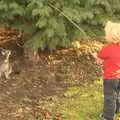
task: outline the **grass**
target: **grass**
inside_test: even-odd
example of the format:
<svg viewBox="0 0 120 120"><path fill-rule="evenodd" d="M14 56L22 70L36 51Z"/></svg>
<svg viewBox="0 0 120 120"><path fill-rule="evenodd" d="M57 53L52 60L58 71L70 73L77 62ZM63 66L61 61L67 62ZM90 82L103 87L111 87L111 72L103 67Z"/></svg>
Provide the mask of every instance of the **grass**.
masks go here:
<svg viewBox="0 0 120 120"><path fill-rule="evenodd" d="M100 120L99 115L102 111L103 104L103 100L102 85L102 80L100 79L101 80L97 80L92 84L87 84L83 86L73 87L68 88L68 89L64 96L66 97L62 98L60 104L58 108L63 116L63 120Z"/></svg>
<svg viewBox="0 0 120 120"><path fill-rule="evenodd" d="M34 119L29 119L32 120L100 120L100 118L99 116L102 111L103 107L103 89L102 82L104 82L100 79L98 80L97 80L92 84L86 84L83 86L69 87L65 94L63 95L65 96L60 99L59 99L57 103L54 103L55 107L54 112L60 113L60 117L61 118L57 119L54 114L51 118L51 119L40 118ZM116 118L116 120L120 120L120 114L118 114ZM48 103L47 104L48 106Z"/></svg>
<svg viewBox="0 0 120 120"><path fill-rule="evenodd" d="M33 119L36 120L100 120L99 116L102 111L103 105L103 93L102 80L100 79L98 80L97 80L93 83L89 84L87 83L83 85L85 86L81 86L69 87L68 90L64 93L64 97L62 97L59 99L58 99L56 103L53 101L48 101L44 103L48 106L51 102L54 102L51 104L54 104L54 112L52 113L60 113L60 119L56 119L54 115L50 118L52 119L47 119L40 117L42 118ZM50 109L51 107L49 106L50 107L45 107ZM72 84L74 84L73 82ZM62 119L61 118L62 116Z"/></svg>

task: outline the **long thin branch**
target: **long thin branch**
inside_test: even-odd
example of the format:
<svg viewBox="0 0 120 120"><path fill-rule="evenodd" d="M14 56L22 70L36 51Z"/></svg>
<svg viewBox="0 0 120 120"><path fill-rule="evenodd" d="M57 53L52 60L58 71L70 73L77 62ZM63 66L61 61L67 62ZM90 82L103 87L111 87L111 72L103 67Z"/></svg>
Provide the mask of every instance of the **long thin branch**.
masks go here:
<svg viewBox="0 0 120 120"><path fill-rule="evenodd" d="M59 12L72 23L78 30L82 32L84 36L87 36L85 32L75 23L72 19L59 9L51 4L49 3L50 6Z"/></svg>

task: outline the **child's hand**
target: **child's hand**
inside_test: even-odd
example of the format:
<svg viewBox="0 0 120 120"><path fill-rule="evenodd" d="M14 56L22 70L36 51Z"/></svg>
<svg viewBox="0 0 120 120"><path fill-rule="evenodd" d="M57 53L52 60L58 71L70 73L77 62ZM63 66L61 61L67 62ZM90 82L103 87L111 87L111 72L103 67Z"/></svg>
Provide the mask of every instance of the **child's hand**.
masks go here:
<svg viewBox="0 0 120 120"><path fill-rule="evenodd" d="M97 59L98 57L97 58L97 53L95 52L96 53L91 53L93 57Z"/></svg>
<svg viewBox="0 0 120 120"><path fill-rule="evenodd" d="M99 58L97 58L97 63L99 64L103 64L103 60Z"/></svg>
<svg viewBox="0 0 120 120"><path fill-rule="evenodd" d="M97 57L97 53L92 53L92 55L96 60L98 64L102 64L103 62L103 60Z"/></svg>

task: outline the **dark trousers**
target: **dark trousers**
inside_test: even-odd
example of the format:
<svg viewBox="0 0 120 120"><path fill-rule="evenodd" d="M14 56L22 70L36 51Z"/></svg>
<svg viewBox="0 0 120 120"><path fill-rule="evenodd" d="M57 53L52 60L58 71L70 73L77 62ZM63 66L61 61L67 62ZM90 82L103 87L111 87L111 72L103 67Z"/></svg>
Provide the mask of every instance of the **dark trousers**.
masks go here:
<svg viewBox="0 0 120 120"><path fill-rule="evenodd" d="M105 78L104 83L104 103L103 114L104 118L106 118L108 120L114 120L115 113L116 113L120 112L120 79L110 80L106 80Z"/></svg>

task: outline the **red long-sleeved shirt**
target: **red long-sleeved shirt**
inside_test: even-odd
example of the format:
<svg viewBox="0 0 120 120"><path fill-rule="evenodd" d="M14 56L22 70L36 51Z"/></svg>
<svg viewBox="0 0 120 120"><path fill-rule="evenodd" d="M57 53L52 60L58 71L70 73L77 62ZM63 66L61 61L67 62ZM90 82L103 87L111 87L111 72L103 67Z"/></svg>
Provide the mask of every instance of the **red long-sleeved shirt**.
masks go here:
<svg viewBox="0 0 120 120"><path fill-rule="evenodd" d="M102 48L98 54L98 57L102 59L103 61L103 73L104 73L103 75L104 79L109 79L107 80L114 79L120 78L120 71L118 73L118 70L120 70L120 46L119 44L108 44L106 45Z"/></svg>

